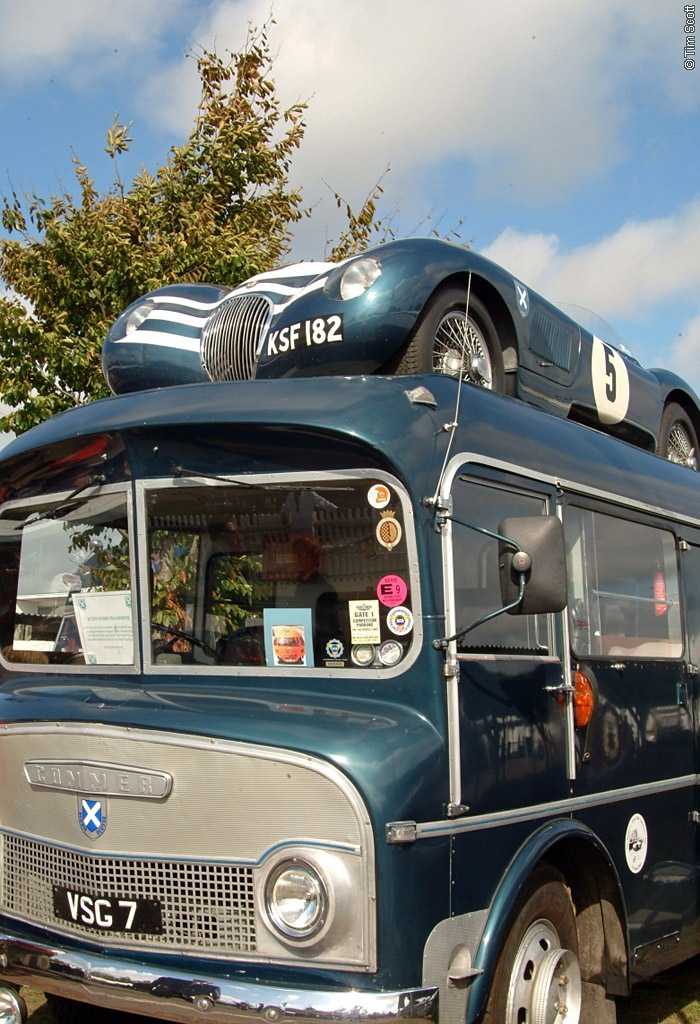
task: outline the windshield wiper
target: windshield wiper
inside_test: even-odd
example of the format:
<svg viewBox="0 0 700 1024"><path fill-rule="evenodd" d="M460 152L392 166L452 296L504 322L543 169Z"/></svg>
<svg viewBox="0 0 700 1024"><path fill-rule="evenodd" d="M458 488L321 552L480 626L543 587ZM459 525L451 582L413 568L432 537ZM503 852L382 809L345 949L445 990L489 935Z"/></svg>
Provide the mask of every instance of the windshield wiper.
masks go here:
<svg viewBox="0 0 700 1024"><path fill-rule="evenodd" d="M151 621L151 627L159 632L169 634L176 638L184 639L203 650L208 655L218 661L219 655L212 647L191 632L181 630L177 628L166 626L157 622Z"/></svg>
<svg viewBox="0 0 700 1024"><path fill-rule="evenodd" d="M175 477L189 477L201 479L210 480L221 483L226 483L245 488L253 488L261 486L240 480L234 480L229 477L206 473L199 471L190 469L181 465L174 465L173 472Z"/></svg>
<svg viewBox="0 0 700 1024"><path fill-rule="evenodd" d="M57 505L43 511L37 512L15 527L15 531L21 531L26 527L44 520L50 520L59 518L67 512L72 511L81 504L74 500L84 491L92 487L100 487L106 483L106 477L101 474L95 474L89 478Z"/></svg>

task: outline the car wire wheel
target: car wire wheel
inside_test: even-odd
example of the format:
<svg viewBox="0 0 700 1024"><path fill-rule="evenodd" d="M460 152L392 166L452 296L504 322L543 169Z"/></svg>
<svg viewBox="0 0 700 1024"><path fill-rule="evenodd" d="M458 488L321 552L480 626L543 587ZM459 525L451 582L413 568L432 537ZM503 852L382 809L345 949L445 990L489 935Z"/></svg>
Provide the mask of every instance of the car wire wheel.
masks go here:
<svg viewBox="0 0 700 1024"><path fill-rule="evenodd" d="M489 389L493 387L493 372L489 350L484 337L474 321L463 313L456 310L450 310L442 318L436 327L433 349L433 371L454 376Z"/></svg>
<svg viewBox="0 0 700 1024"><path fill-rule="evenodd" d="M394 371L400 374L437 373L450 376L501 393L505 391L503 352L494 323L486 306L476 294L469 296L466 287L448 286L437 290L426 305L402 353Z"/></svg>
<svg viewBox="0 0 700 1024"><path fill-rule="evenodd" d="M692 442L687 432L681 424L675 424L669 436L668 445L669 454L668 455L669 460L693 469L697 469L697 454Z"/></svg>
<svg viewBox="0 0 700 1024"><path fill-rule="evenodd" d="M669 403L664 409L661 420L659 436L659 454L670 461L696 471L698 467L698 440L696 432L690 419L684 409L676 403Z"/></svg>

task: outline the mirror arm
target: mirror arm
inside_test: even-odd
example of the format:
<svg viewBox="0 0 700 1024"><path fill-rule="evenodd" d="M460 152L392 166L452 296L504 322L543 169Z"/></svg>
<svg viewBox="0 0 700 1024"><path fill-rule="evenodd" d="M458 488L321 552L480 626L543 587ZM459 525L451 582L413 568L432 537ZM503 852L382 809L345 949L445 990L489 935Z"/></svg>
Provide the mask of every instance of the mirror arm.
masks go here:
<svg viewBox="0 0 700 1024"><path fill-rule="evenodd" d="M442 650L446 648L450 643L461 638L474 629L498 616L515 608L521 603L524 593L526 576L526 572L519 572L519 589L517 599L508 605L493 611L481 617L465 627L459 630L451 636L434 640L433 645L434 649ZM517 551L523 550L507 538L500 538L514 545ZM489 533L491 532L477 527L473 527L481 532ZM492 536L499 536L495 534L489 534Z"/></svg>

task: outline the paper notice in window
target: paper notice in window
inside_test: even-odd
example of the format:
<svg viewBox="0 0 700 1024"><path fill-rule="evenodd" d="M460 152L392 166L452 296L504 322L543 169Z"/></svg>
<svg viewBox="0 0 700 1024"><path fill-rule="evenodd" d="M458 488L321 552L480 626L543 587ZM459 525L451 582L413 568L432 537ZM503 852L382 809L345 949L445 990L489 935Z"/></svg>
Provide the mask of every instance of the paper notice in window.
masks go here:
<svg viewBox="0 0 700 1024"><path fill-rule="evenodd" d="M72 596L82 650L87 664L132 664L134 659L133 622L130 591L79 593Z"/></svg>
<svg viewBox="0 0 700 1024"><path fill-rule="evenodd" d="M351 640L352 644L377 644L381 642L381 636L379 610L379 602L375 600L359 601L352 600L348 602L350 620Z"/></svg>

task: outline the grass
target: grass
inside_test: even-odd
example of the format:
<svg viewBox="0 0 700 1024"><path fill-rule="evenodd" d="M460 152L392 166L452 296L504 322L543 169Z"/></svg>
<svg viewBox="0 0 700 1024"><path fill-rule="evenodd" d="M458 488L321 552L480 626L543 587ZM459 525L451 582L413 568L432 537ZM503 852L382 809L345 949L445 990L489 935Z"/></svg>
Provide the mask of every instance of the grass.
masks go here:
<svg viewBox="0 0 700 1024"><path fill-rule="evenodd" d="M618 1001L618 1024L700 1024L700 955L660 974L651 980L637 986L630 998ZM29 1024L54 1024L54 1020L41 994L25 988L22 993L27 1002L29 1010ZM124 1018L136 1021L144 1021L142 1017ZM96 1011L96 1022L100 1015Z"/></svg>

